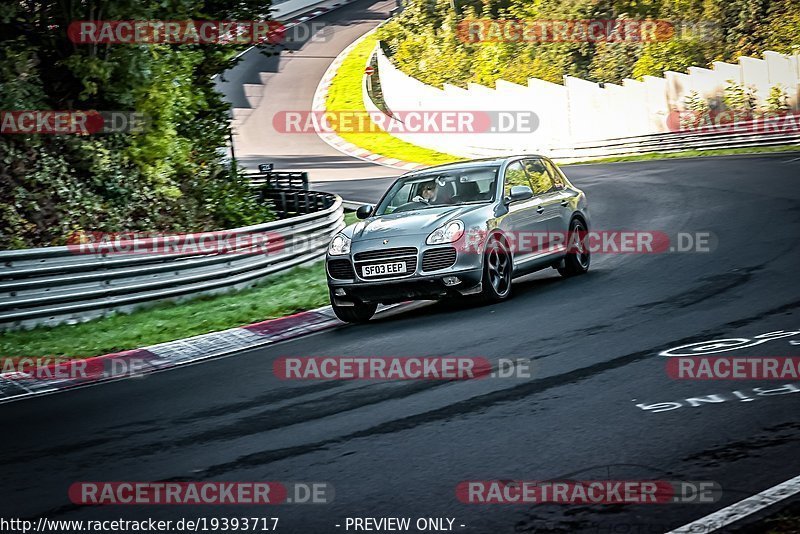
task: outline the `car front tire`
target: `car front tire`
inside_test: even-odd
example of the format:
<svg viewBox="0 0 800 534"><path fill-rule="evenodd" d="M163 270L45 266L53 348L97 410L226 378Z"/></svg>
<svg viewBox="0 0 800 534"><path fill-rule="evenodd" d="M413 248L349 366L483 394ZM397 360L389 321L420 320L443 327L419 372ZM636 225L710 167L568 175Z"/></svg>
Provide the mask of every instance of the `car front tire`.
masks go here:
<svg viewBox="0 0 800 534"><path fill-rule="evenodd" d="M563 266L558 266L558 272L565 277L570 277L583 274L588 271L590 263L590 252L586 245L585 240L588 230L583 222L578 219L573 219L570 225L569 232L568 252L563 261Z"/></svg>
<svg viewBox="0 0 800 534"><path fill-rule="evenodd" d="M351 306L340 306L335 304L334 301L333 295L331 295L331 302L334 313L341 321L349 323L364 323L369 321L375 313L377 308L377 303L370 304L357 301Z"/></svg>
<svg viewBox="0 0 800 534"><path fill-rule="evenodd" d="M511 294L512 272L513 267L511 255L503 241L496 236L492 236L487 243L484 253L481 300L488 303L501 301L509 298Z"/></svg>

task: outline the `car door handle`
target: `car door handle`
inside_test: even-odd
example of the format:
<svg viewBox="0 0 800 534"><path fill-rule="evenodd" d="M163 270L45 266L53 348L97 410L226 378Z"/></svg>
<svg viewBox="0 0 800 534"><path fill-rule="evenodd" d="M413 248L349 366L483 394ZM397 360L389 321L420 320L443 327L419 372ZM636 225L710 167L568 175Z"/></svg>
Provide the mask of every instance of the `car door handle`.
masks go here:
<svg viewBox="0 0 800 534"><path fill-rule="evenodd" d="M565 207L569 206L570 203L569 200L565 200L567 199L560 201L560 205L563 207Z"/></svg>
<svg viewBox="0 0 800 534"><path fill-rule="evenodd" d="M544 208L541 206L539 206L536 211L540 214L544 212Z"/></svg>

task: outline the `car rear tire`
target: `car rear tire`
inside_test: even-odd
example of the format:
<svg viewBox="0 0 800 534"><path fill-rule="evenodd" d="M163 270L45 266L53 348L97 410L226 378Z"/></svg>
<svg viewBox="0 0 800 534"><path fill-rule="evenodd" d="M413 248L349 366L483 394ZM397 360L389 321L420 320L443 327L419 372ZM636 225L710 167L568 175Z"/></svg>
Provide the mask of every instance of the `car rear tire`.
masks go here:
<svg viewBox="0 0 800 534"><path fill-rule="evenodd" d="M563 265L557 268L559 273L566 278L583 274L588 271L590 263L590 252L585 243L586 234L588 230L583 222L578 219L573 219L570 225L569 232L568 252L563 261Z"/></svg>
<svg viewBox="0 0 800 534"><path fill-rule="evenodd" d="M333 310L336 316L342 321L349 323L364 323L369 321L375 313L377 308L377 303L370 304L357 301L351 306L340 306L335 304L333 297L331 294L331 301Z"/></svg>
<svg viewBox="0 0 800 534"><path fill-rule="evenodd" d="M512 271L513 267L511 256L505 244L496 236L492 236L487 243L484 253L482 288L480 295L481 300L485 302L498 302L509 298L511 294Z"/></svg>

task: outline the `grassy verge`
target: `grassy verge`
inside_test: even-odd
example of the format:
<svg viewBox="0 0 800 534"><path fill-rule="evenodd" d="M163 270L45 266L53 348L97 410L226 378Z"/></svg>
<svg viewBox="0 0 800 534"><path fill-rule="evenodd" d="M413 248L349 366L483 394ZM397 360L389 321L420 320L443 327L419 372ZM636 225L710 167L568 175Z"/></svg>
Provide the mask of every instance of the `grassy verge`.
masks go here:
<svg viewBox="0 0 800 534"><path fill-rule="evenodd" d="M356 211L346 211L345 214L344 218L345 224L349 225L354 223L358 221L359 220L356 215Z"/></svg>
<svg viewBox="0 0 800 534"><path fill-rule="evenodd" d="M362 96L362 79L367 59L374 48L377 40L376 36L368 36L351 51L338 70L330 85L326 99L326 107L328 111L349 111L366 112ZM430 165L452 162L463 158L417 146L403 141L383 131L377 132L355 133L341 130L337 132L340 137L356 145L372 152L406 161Z"/></svg>
<svg viewBox="0 0 800 534"><path fill-rule="evenodd" d="M560 163L561 166L567 165L605 163L636 161L643 161L686 158L697 157L722 156L744 154L752 154L786 152L800 151L800 145L779 145L781 146L759 147L750 147L710 150L691 150L668 153L659 153L657 152L637 155L609 157L585 161L565 163Z"/></svg>
<svg viewBox="0 0 800 534"><path fill-rule="evenodd" d="M0 361L4 357L38 356L87 357L141 347L235 327L319 307L329 303L327 286L323 264L320 262L311 266L296 268L282 275L271 278L252 288L229 294L201 297L182 303L166 303L127 314L119 314L75 325L61 325L53 327L40 327L28 330L0 333ZM348 225L358 221L354 211L346 211L344 220Z"/></svg>
<svg viewBox="0 0 800 534"><path fill-rule="evenodd" d="M266 280L259 286L231 294L203 297L179 304L169 303L127 314L120 314L75 325L63 325L52 327L40 327L30 330L0 333L0 357L41 356L86 357L141 347L252 323L326 305L329 301L324 269L321 262L308 267L296 268L281 276Z"/></svg>

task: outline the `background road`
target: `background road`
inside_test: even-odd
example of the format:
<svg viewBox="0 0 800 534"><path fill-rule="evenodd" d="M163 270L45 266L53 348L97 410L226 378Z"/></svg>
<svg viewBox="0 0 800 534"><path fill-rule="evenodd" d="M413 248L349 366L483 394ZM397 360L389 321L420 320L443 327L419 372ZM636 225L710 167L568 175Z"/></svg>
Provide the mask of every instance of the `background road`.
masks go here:
<svg viewBox="0 0 800 534"><path fill-rule="evenodd" d="M322 29L309 41L292 43L291 51L268 57L253 49L247 52L238 66L224 73L217 86L235 108L244 108L235 113L245 118L236 122L234 143L237 160L247 168L256 168L258 163L266 161L273 162L277 170L307 170L315 180L343 179L400 175L403 171L375 164L345 155L327 144L313 132L288 134L277 132L273 126L273 118L280 112L310 110L316 89L329 65L338 54L359 37L389 17L389 12L396 4L394 0L359 0L311 20L309 24L321 25ZM252 94L249 102L245 90Z"/></svg>
<svg viewBox="0 0 800 534"><path fill-rule="evenodd" d="M0 515L66 519L270 515L280 517L280 532L329 533L348 516L456 517L456 531L474 533L521 532L665 532L800 473L800 394L775 394L782 383L674 381L667 376L661 350L693 342L800 328L797 237L800 224L799 158L791 156L718 158L566 167L566 173L590 198L594 229L662 230L673 236L678 232L713 232L719 243L713 252L642 255L595 255L588 275L566 280L550 269L516 282L513 299L500 305L440 304L393 312L365 325L345 327L181 369L2 406L4 437L0 442L0 469L3 478ZM720 503L707 505L568 506L562 505L475 506L458 503L453 490L460 480L566 478L715 480L726 490ZM78 481L160 480L327 481L336 486L336 501L329 505L261 507L76 507L67 500L68 485ZM278 357L316 355L405 356L473 356L529 359L534 378L439 382L301 382L277 380L271 366ZM784 339L731 353L742 356L799 356L800 349ZM681 408L655 414L635 405L679 401ZM691 408L684 399L712 396L707 401ZM379 191L364 180L365 200Z"/></svg>

